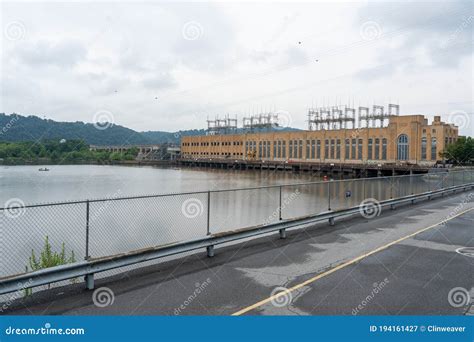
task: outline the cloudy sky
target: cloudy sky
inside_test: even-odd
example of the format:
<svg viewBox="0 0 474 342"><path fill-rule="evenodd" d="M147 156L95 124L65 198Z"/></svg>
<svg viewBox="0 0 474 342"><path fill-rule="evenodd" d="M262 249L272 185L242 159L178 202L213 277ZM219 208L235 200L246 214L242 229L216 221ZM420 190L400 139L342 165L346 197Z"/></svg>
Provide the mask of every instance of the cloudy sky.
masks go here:
<svg viewBox="0 0 474 342"><path fill-rule="evenodd" d="M175 130L207 127L205 119L228 114L239 117L262 111L275 110L290 113L283 119L293 127L306 128L307 110L310 106L343 104L364 105L399 103L403 114L442 115L445 120L454 121L461 126L461 133L473 135L473 36L474 14L472 1L433 2L287 2L199 2L195 3L150 1L141 3L119 2L1 2L1 83L0 112L38 115L60 121L81 121L92 122L105 113L117 124L140 130Z"/></svg>

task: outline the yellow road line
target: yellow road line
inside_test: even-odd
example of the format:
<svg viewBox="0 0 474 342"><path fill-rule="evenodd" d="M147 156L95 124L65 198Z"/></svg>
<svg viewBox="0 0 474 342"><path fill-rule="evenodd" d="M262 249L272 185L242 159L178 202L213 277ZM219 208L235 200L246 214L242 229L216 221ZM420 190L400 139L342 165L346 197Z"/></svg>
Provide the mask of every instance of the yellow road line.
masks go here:
<svg viewBox="0 0 474 342"><path fill-rule="evenodd" d="M252 305L242 309L232 314L232 316L238 316L248 312L269 302L305 286L331 274L339 270L355 263L369 256L381 251L402 241L412 237L418 234L428 230L462 215L474 209L474 207L466 210L428 227L422 229L416 232L403 237L389 243L369 252L337 266L331 269L305 281L290 288L280 292L270 297L260 301Z"/></svg>

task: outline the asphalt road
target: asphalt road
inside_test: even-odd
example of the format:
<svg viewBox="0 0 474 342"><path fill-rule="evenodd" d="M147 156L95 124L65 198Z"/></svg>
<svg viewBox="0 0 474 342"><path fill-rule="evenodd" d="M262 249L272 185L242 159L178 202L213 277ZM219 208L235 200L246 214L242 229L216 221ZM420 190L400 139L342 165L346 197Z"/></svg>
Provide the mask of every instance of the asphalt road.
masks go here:
<svg viewBox="0 0 474 342"><path fill-rule="evenodd" d="M233 314L252 315L415 315L453 315L474 314L470 298L474 300L474 257L456 253L459 248L474 246L474 203L468 201L474 197L466 193L384 211L381 216L371 219L355 217L337 221L333 227L324 224L288 231L287 239L279 239L277 234L219 248L213 258L208 258L204 252L122 273L118 275L96 281L96 291L85 291L82 284L71 285L37 293L27 299L16 299L3 314L64 315L229 315Z"/></svg>

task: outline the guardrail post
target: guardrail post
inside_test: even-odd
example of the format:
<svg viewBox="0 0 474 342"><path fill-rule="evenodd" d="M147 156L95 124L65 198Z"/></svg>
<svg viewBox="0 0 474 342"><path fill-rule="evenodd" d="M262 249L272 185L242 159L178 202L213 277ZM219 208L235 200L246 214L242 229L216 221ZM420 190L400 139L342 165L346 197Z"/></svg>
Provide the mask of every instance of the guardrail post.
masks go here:
<svg viewBox="0 0 474 342"><path fill-rule="evenodd" d="M278 205L279 219L281 222L282 218L282 186L279 186L279 207Z"/></svg>
<svg viewBox="0 0 474 342"><path fill-rule="evenodd" d="M83 278L85 279L86 289L91 290L95 289L94 288L94 274L88 274Z"/></svg>
<svg viewBox="0 0 474 342"><path fill-rule="evenodd" d="M207 256L209 257L213 257L214 255L214 246L212 245L206 247L207 252Z"/></svg>
<svg viewBox="0 0 474 342"><path fill-rule="evenodd" d="M286 239L286 229L280 229L279 231L280 239Z"/></svg>

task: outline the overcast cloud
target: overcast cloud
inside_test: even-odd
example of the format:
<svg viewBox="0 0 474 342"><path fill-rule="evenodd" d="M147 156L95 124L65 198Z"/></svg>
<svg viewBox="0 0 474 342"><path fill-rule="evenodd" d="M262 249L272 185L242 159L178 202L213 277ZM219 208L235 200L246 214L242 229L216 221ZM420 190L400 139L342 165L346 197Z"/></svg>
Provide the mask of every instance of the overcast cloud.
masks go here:
<svg viewBox="0 0 474 342"><path fill-rule="evenodd" d="M176 130L206 127L206 117L237 115L240 123L244 115L272 109L289 111L292 127L306 128L306 109L313 105L353 104L362 105L400 103L402 114L442 115L447 121L460 111L468 114L460 133L473 135L473 36L474 14L472 1L418 2L367 2L343 3L329 2L307 3L234 3L212 2L190 3L149 2L137 4L132 3L58 2L49 3L11 2L1 3L1 87L0 112L10 113L33 114L61 121L92 121L96 112L103 110L111 112L115 123L138 130Z"/></svg>

